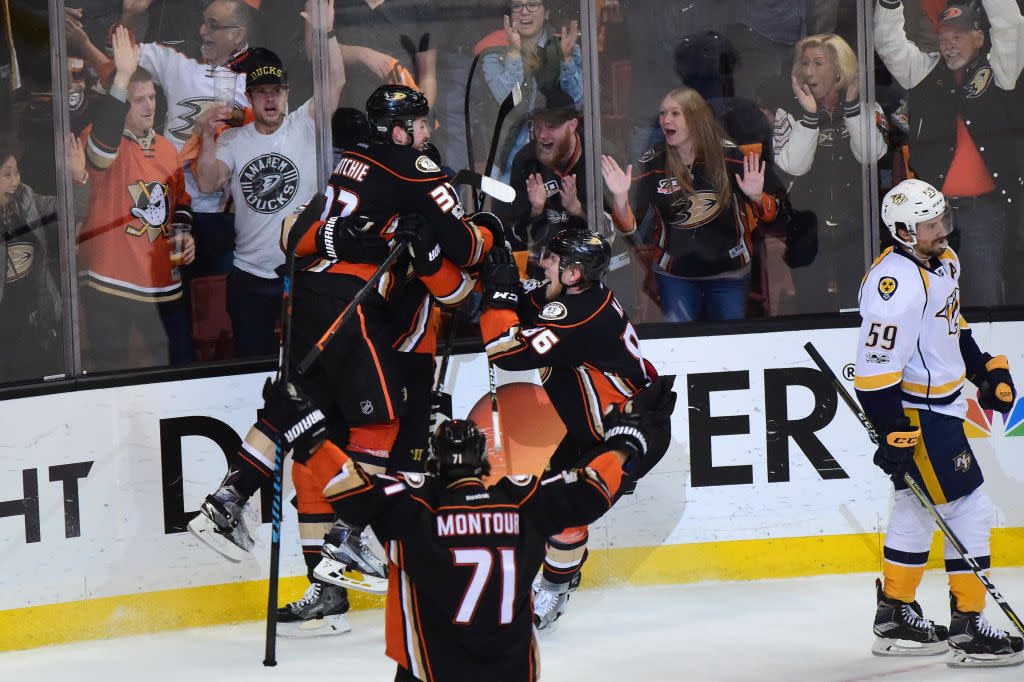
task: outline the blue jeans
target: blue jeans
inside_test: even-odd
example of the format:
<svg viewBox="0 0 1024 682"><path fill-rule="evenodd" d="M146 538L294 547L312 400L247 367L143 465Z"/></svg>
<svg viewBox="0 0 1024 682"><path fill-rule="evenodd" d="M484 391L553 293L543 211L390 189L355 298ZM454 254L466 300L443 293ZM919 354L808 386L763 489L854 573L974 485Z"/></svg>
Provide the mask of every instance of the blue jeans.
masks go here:
<svg viewBox="0 0 1024 682"><path fill-rule="evenodd" d="M275 330L280 317L283 288L283 278L267 279L256 276L234 267L228 275L227 282L227 311L231 319L235 352L235 357L245 357L275 354L278 350L278 340Z"/></svg>
<svg viewBox="0 0 1024 682"><path fill-rule="evenodd" d="M956 252L960 260L961 270L959 279L962 304L966 306L996 306L1003 303L1003 271L1004 241L1007 228L1007 210L997 191L975 197L949 197L949 201L955 212L956 226L961 238Z"/></svg>
<svg viewBox="0 0 1024 682"><path fill-rule="evenodd" d="M662 272L655 272L664 317L666 322L691 322L702 318L713 321L743 319L745 315L750 282L750 276L708 280L691 280L673 276Z"/></svg>

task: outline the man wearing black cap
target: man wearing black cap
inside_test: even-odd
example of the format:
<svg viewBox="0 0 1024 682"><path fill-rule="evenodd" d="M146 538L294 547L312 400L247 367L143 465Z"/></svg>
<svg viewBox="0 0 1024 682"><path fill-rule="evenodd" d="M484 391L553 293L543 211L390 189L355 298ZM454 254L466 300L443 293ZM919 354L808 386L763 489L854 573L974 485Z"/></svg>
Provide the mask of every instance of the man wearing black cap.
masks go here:
<svg viewBox="0 0 1024 682"><path fill-rule="evenodd" d="M1010 224L1016 233L1017 207L1024 194L1019 165L1015 157L1019 114L1012 95L1024 63L1021 41L1024 37L1024 20L1014 0L982 0L990 25L987 41L976 5L951 5L941 13L937 27L940 52L925 53L906 38L901 0L880 0L874 16L875 49L899 85L910 90L910 166L919 178L932 184L945 195L956 212L957 229L961 235L957 251L969 281L964 287L966 305L997 305L1003 303L1003 280L992 273L1002 273L1004 244L1013 245L1018 235L1006 233Z"/></svg>
<svg viewBox="0 0 1024 682"><path fill-rule="evenodd" d="M586 181L584 152L580 137L578 113L572 98L560 88L544 93L543 103L531 114L533 144L523 148L516 156L511 166L510 183L517 191L516 198L508 213L516 237L529 248L532 274L542 278L539 263L541 251L556 233L568 227L588 230L584 205L586 198Z"/></svg>
<svg viewBox="0 0 1024 682"><path fill-rule="evenodd" d="M267 49L253 48L246 60L246 97L256 119L250 124L216 134L231 113L232 106L218 102L201 119L202 143L195 169L197 182L202 191L211 191L227 184L236 204L234 265L227 279L227 307L232 323L236 357L274 354L277 348L275 329L280 312L281 280L274 271L285 259L279 244L281 220L317 191L314 120L315 102L312 98L297 111L287 114L288 80L279 58ZM329 111L335 110L345 78L338 40L331 38L329 43ZM325 3L320 15L325 31L333 24L332 3Z"/></svg>

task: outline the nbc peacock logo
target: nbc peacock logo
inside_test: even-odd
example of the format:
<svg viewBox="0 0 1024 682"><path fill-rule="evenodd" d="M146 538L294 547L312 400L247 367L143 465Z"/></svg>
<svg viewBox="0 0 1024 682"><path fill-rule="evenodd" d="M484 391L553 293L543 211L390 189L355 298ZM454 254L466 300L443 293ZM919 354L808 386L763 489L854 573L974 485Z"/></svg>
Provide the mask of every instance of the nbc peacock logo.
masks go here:
<svg viewBox="0 0 1024 682"><path fill-rule="evenodd" d="M1010 412L1005 415L991 410L983 410L974 398L968 398L968 409L964 425L965 433L968 438L986 438L998 435L1009 437L1024 436L1024 402L1017 400Z"/></svg>

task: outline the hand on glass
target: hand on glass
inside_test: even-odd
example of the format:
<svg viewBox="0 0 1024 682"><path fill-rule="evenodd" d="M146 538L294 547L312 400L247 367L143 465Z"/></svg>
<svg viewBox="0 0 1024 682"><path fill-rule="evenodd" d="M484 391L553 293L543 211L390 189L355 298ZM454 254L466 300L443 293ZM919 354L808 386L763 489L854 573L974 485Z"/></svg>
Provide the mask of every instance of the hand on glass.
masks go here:
<svg viewBox="0 0 1024 682"><path fill-rule="evenodd" d="M522 40L517 28L513 28L509 15L505 14L503 18L503 23L509 46L509 55L516 58L520 55L522 47Z"/></svg>
<svg viewBox="0 0 1024 682"><path fill-rule="evenodd" d="M68 153L67 160L68 168L74 178L81 180L87 177L86 168L86 157L84 149L77 136L71 133L68 137Z"/></svg>
<svg viewBox="0 0 1024 682"><path fill-rule="evenodd" d="M623 195L628 193L631 183L632 164L628 166L624 172L614 158L608 155L602 155L601 160L601 168L606 187L614 196Z"/></svg>
<svg viewBox="0 0 1024 682"><path fill-rule="evenodd" d="M313 19L311 3L314 1L319 2L320 6L319 17L319 30L322 32L328 32L334 28L335 18L335 13L334 0L307 0L305 6L305 10L299 13L308 24L312 24Z"/></svg>
<svg viewBox="0 0 1024 682"><path fill-rule="evenodd" d="M130 78L137 69L139 61L139 46L132 43L129 31L124 26L118 25L112 35L111 40L114 61L117 73Z"/></svg>
<svg viewBox="0 0 1024 682"><path fill-rule="evenodd" d="M562 25L560 40L560 44L563 60L567 62L571 60L574 48L580 36L579 25L578 21L574 19L567 25Z"/></svg>
<svg viewBox="0 0 1024 682"><path fill-rule="evenodd" d="M744 157L743 175L736 174L735 176L740 189L754 204L760 204L765 180L765 163L761 159L759 153L751 152Z"/></svg>

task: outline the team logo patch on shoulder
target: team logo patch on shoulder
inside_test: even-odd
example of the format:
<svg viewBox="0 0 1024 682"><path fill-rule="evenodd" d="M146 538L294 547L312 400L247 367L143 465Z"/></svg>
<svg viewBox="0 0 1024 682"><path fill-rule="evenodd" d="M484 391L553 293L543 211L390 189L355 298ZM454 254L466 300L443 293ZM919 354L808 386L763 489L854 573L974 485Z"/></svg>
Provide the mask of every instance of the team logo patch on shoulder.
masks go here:
<svg viewBox="0 0 1024 682"><path fill-rule="evenodd" d="M655 150L652 148L648 148L639 158L639 163L645 163L651 161L655 156Z"/></svg>
<svg viewBox="0 0 1024 682"><path fill-rule="evenodd" d="M435 162L425 155L421 155L416 159L415 164L416 168L422 172L427 173L436 173L441 171L440 167Z"/></svg>
<svg viewBox="0 0 1024 682"><path fill-rule="evenodd" d="M882 299L887 301L894 295L898 287L898 283L896 279L890 276L886 276L881 278L878 284L878 291Z"/></svg>
<svg viewBox="0 0 1024 682"><path fill-rule="evenodd" d="M567 315L567 310L563 303L555 301L545 305L540 314L539 317L546 320L559 320L565 318Z"/></svg>

